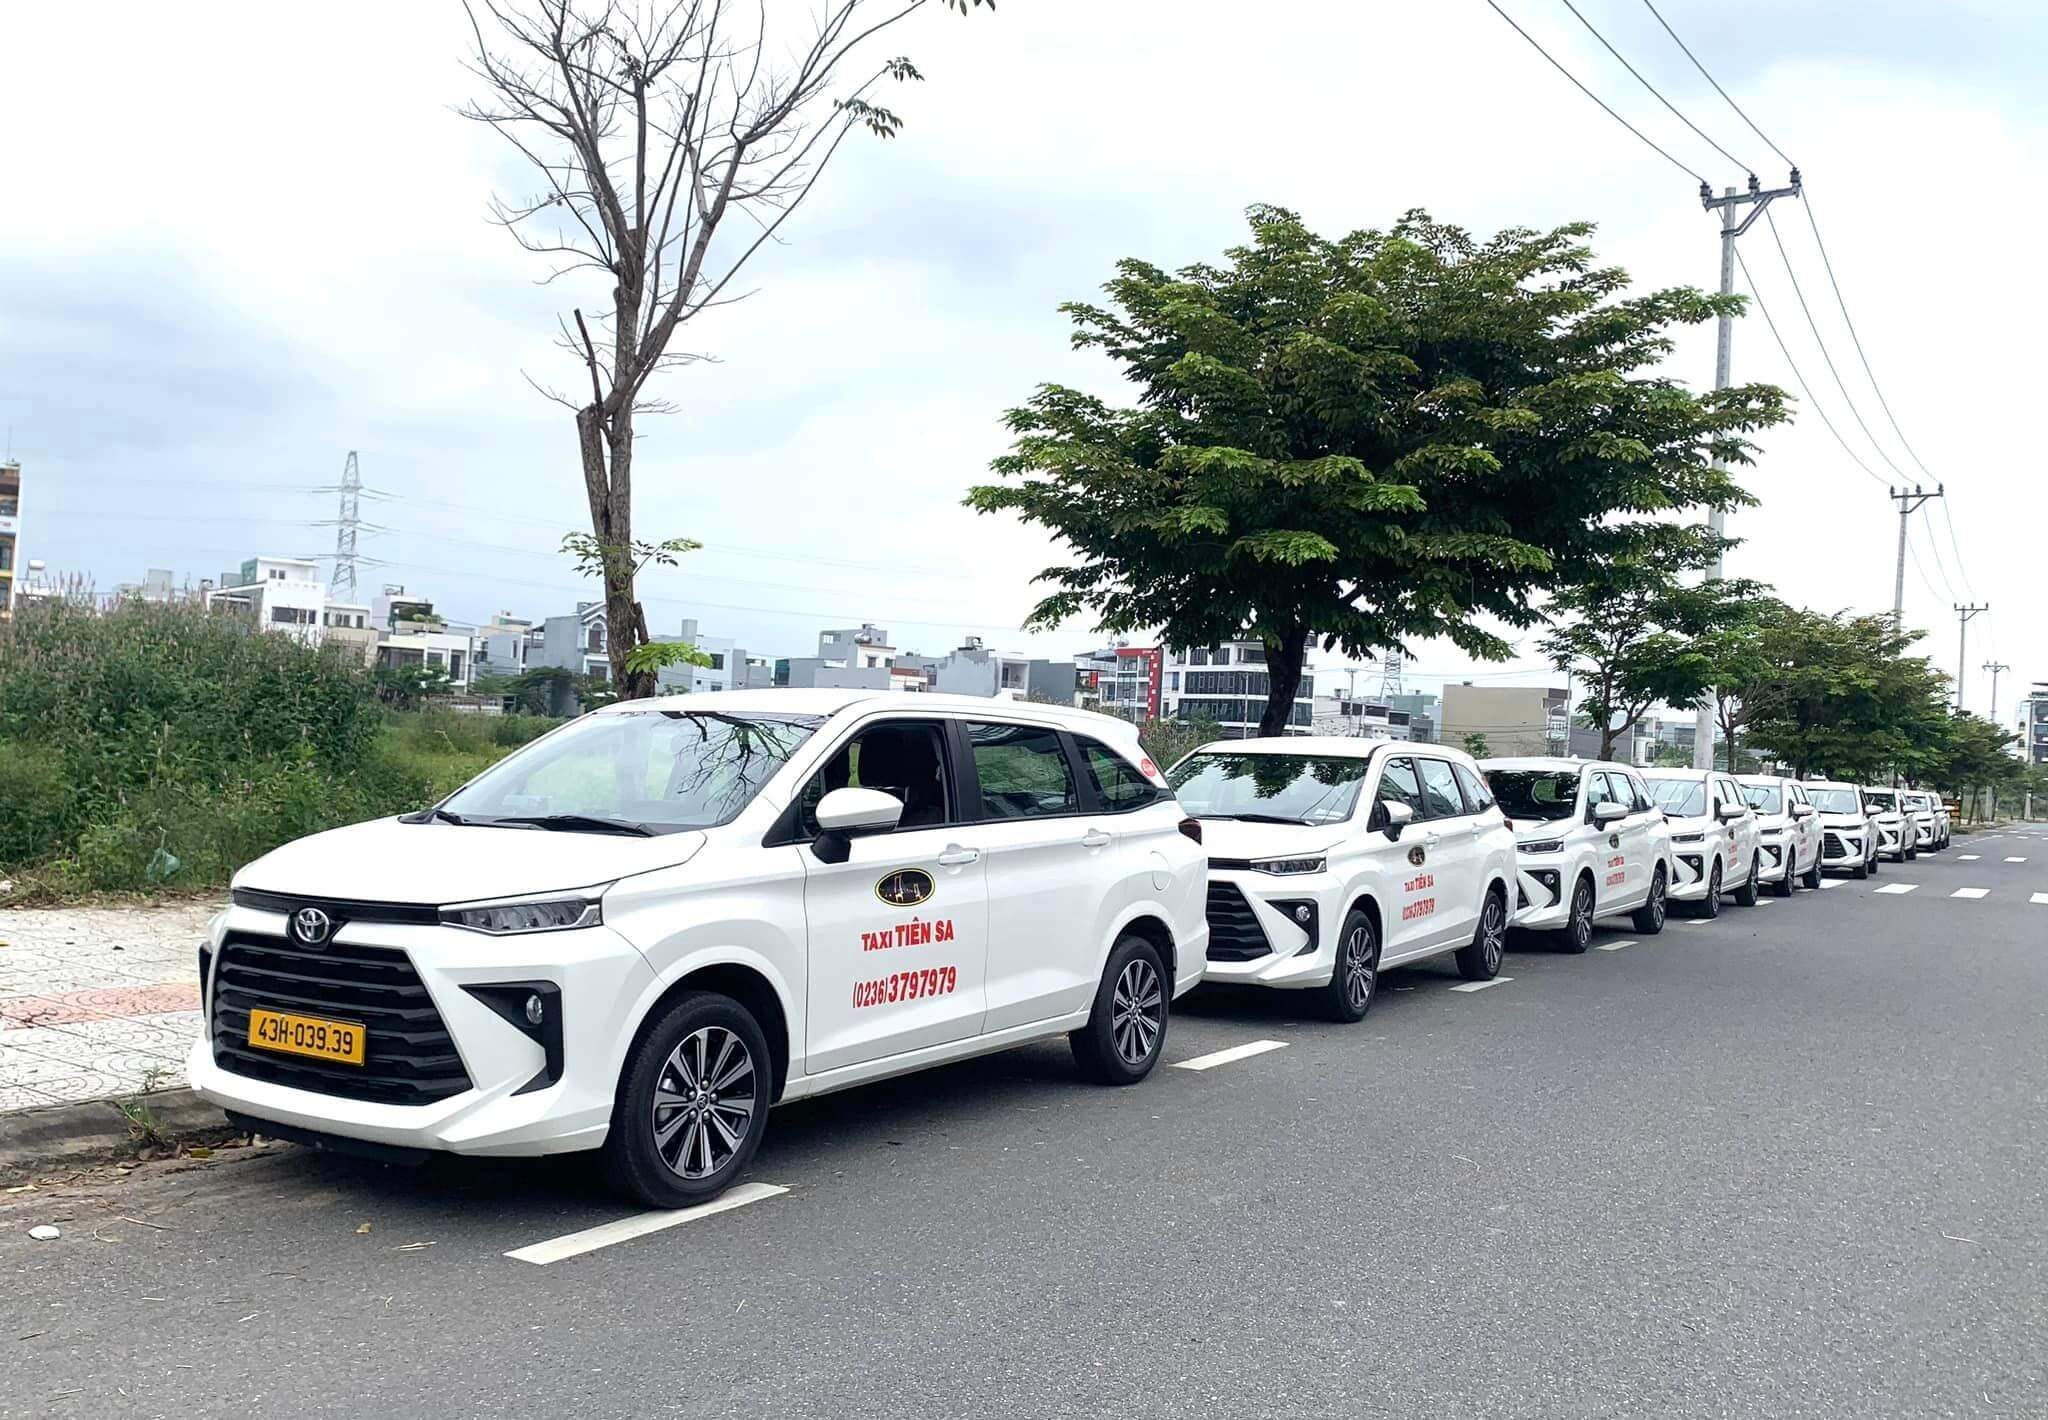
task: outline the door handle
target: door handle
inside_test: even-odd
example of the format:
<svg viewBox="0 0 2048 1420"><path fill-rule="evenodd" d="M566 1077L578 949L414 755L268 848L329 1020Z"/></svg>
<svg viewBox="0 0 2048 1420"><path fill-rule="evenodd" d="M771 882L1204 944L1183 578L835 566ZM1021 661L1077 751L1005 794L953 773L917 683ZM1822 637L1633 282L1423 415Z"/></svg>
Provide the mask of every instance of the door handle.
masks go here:
<svg viewBox="0 0 2048 1420"><path fill-rule="evenodd" d="M950 867L964 866L977 862L981 855L980 850L951 845L937 857L937 861L941 866Z"/></svg>
<svg viewBox="0 0 2048 1420"><path fill-rule="evenodd" d="M1082 846L1089 848L1100 848L1108 845L1112 840L1110 834L1098 829L1090 829L1081 839Z"/></svg>

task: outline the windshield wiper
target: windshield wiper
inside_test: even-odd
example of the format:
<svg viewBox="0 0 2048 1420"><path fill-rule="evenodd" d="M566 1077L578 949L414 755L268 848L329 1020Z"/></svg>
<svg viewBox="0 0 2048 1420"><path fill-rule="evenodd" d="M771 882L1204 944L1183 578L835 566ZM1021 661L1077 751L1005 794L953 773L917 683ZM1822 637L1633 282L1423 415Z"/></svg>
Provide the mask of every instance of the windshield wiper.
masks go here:
<svg viewBox="0 0 2048 1420"><path fill-rule="evenodd" d="M492 825L511 825L528 826L549 831L563 831L604 832L632 836L655 836L655 831L645 824L571 813L524 816L504 816L470 822Z"/></svg>
<svg viewBox="0 0 2048 1420"><path fill-rule="evenodd" d="M1304 818L1257 813L1231 813L1227 814L1203 815L1199 817L1216 818L1259 823L1294 825L1306 825L1310 821Z"/></svg>

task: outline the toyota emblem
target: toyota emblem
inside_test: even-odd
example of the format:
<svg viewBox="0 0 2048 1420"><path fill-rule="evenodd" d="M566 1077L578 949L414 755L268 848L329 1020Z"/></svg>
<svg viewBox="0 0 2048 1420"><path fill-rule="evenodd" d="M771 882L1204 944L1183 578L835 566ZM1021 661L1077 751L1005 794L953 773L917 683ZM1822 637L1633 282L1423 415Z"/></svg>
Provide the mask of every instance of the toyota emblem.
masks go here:
<svg viewBox="0 0 2048 1420"><path fill-rule="evenodd" d="M296 911L290 919L293 935L302 942L311 945L323 944L328 938L332 929L331 919L324 911L316 907L305 907Z"/></svg>

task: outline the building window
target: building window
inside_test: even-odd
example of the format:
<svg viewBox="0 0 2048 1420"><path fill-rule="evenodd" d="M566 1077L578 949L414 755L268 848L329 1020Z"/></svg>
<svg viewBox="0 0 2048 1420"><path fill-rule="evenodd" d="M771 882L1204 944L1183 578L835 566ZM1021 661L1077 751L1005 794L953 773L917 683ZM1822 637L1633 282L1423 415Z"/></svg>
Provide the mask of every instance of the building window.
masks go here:
<svg viewBox="0 0 2048 1420"><path fill-rule="evenodd" d="M0 541L0 571L9 571L13 568L14 546L12 539Z"/></svg>
<svg viewBox="0 0 2048 1420"><path fill-rule="evenodd" d="M709 669L722 671L725 667L725 657L723 653L711 653Z"/></svg>
<svg viewBox="0 0 2048 1420"><path fill-rule="evenodd" d="M1266 663L1266 651L1264 645L1262 643L1239 646L1237 659L1240 664L1253 664L1262 665Z"/></svg>
<svg viewBox="0 0 2048 1420"><path fill-rule="evenodd" d="M310 609L298 608L286 606L278 606L271 609L270 619L273 624L312 625L316 620L315 613Z"/></svg>
<svg viewBox="0 0 2048 1420"><path fill-rule="evenodd" d="M1177 693L1181 687L1181 673L1176 671L1168 673L1167 679L1168 683L1167 689Z"/></svg>

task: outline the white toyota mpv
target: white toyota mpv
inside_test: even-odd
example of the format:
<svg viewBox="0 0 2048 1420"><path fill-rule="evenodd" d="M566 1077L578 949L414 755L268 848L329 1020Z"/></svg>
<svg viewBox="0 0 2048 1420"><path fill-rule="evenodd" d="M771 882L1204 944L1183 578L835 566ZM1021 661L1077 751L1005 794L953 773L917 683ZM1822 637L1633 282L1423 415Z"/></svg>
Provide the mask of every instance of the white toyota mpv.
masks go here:
<svg viewBox="0 0 2048 1420"><path fill-rule="evenodd" d="M1355 738L1291 737L1212 742L1180 761L1169 775L1184 810L1200 818L1209 855L1207 980L1313 991L1327 1016L1355 1022L1369 1010L1382 969L1450 952L1468 980L1491 980L1500 968L1514 884L1514 836L1468 755L1440 746Z"/></svg>
<svg viewBox="0 0 2048 1420"><path fill-rule="evenodd" d="M1663 930L1673 866L1670 833L1664 816L1635 770L1621 764L1545 757L1486 759L1479 766L1500 807L1507 813L1516 832L1519 906L1513 922L1518 928L1554 932L1566 951L1583 954L1591 944L1595 917L1629 912L1636 932L1650 936Z"/></svg>
<svg viewBox="0 0 2048 1420"><path fill-rule="evenodd" d="M1718 917L1723 892L1732 892L1738 904L1752 908L1760 900L1761 840L1756 814L1738 784L1725 773L1695 769L1653 768L1642 771L1651 794L1669 818L1676 871L1669 895L1673 901L1690 904L1699 916Z"/></svg>
<svg viewBox="0 0 2048 1420"><path fill-rule="evenodd" d="M205 1030L187 1065L194 1089L263 1133L363 1151L531 1155L602 1147L613 1180L646 1203L671 1207L706 1201L731 1183L758 1148L772 1104L1062 1033L1088 1077L1114 1084L1140 1081L1160 1058L1172 1000L1200 980L1206 959L1205 862L1198 835L1126 722L1085 712L967 697L785 690L635 700L586 715L515 753L429 811L312 835L245 866L201 953Z"/></svg>
<svg viewBox="0 0 2048 1420"><path fill-rule="evenodd" d="M1757 812L1764 863L1762 877L1777 896L1791 896L1797 883L1814 890L1822 884L1823 832L1821 821L1802 784L1797 780L1771 775L1741 775L1736 779L1750 805Z"/></svg>

